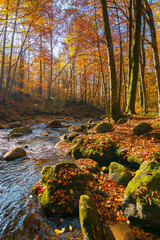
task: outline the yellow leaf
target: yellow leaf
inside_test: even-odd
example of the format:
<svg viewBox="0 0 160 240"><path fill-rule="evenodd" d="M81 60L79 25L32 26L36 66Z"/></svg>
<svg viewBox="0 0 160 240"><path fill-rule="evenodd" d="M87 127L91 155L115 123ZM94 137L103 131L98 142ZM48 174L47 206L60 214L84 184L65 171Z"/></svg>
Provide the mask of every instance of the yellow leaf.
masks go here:
<svg viewBox="0 0 160 240"><path fill-rule="evenodd" d="M64 232L65 230L65 228L60 229L62 230L56 229L55 228L55 233L58 235Z"/></svg>
<svg viewBox="0 0 160 240"><path fill-rule="evenodd" d="M72 226L69 226L69 230L72 231Z"/></svg>
<svg viewBox="0 0 160 240"><path fill-rule="evenodd" d="M73 190L71 188L70 190L70 194L73 194Z"/></svg>

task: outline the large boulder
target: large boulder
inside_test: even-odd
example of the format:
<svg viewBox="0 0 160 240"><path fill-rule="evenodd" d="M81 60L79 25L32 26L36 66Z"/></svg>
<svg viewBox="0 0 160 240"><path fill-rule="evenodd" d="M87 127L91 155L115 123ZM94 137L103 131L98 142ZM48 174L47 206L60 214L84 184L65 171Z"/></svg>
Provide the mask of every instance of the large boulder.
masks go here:
<svg viewBox="0 0 160 240"><path fill-rule="evenodd" d="M59 128L63 126L62 125L60 121L56 119L54 120L53 120L48 123L47 122L47 127L55 128Z"/></svg>
<svg viewBox="0 0 160 240"><path fill-rule="evenodd" d="M28 126L24 126L22 127L18 127L14 128L10 131L10 135L13 134L18 133L25 134L32 133L32 129Z"/></svg>
<svg viewBox="0 0 160 240"><path fill-rule="evenodd" d="M125 196L122 203L122 208L124 212L124 214L130 218L134 218L137 219L142 220L142 223L145 223L153 227L160 229L160 198L159 200L160 192L160 165L155 161L151 161L153 162L143 162L140 167L135 176L129 183L126 190Z"/></svg>
<svg viewBox="0 0 160 240"><path fill-rule="evenodd" d="M152 127L150 126L151 125L145 122L140 122L142 123L136 124L138 125L134 127L133 130L133 134L139 136L143 134L147 133L152 130Z"/></svg>
<svg viewBox="0 0 160 240"><path fill-rule="evenodd" d="M131 181L132 177L131 173L129 172L127 168L120 164L116 162L112 162L109 167L109 175L113 180L115 182L121 185L127 186L127 184Z"/></svg>
<svg viewBox="0 0 160 240"><path fill-rule="evenodd" d="M83 192L86 185L86 182L83 171L79 169L75 163L65 162L67 163L60 163L53 166L45 166L42 170L42 176L41 180L32 187L32 191L38 194L38 198L41 205L45 211L47 215L51 216L55 214L56 215L69 216L73 215L74 216L78 216L78 211L79 209L78 204L80 196Z"/></svg>
<svg viewBox="0 0 160 240"><path fill-rule="evenodd" d="M97 133L105 133L113 131L112 130L112 125L109 123L103 122L99 124L96 126L96 129Z"/></svg>
<svg viewBox="0 0 160 240"><path fill-rule="evenodd" d="M109 165L111 161L113 161L115 154L115 147L113 143L110 139L102 137L96 138L98 137L93 134L89 135L81 135L74 140L73 141L72 143L73 145L71 149L71 156L75 158L75 159L86 158L92 159L97 162L98 162L99 166L107 166Z"/></svg>
<svg viewBox="0 0 160 240"><path fill-rule="evenodd" d="M5 158L3 159L9 161L14 160L18 158L22 158L22 157L26 156L26 153L24 149L20 147L14 147L16 148L12 149L5 154L3 158Z"/></svg>
<svg viewBox="0 0 160 240"><path fill-rule="evenodd" d="M90 197L86 195L82 195L80 198L79 205L79 215L81 227L82 232L84 240L93 240L97 239L100 240L104 240L104 235L102 225L96 208L94 203L90 198Z"/></svg>

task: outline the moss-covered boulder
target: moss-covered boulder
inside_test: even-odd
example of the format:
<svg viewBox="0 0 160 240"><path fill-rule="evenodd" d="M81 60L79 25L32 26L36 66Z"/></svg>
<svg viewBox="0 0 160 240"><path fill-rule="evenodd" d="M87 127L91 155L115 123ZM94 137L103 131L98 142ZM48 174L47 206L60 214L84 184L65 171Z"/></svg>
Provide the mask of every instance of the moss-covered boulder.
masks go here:
<svg viewBox="0 0 160 240"><path fill-rule="evenodd" d="M71 149L71 156L75 158L75 159L86 158L92 159L98 162L99 166L107 166L109 165L111 161L113 161L115 154L115 147L112 141L110 141L110 139L103 137L104 136L98 138L96 135L92 134L90 135L81 135L73 141L73 145Z"/></svg>
<svg viewBox="0 0 160 240"><path fill-rule="evenodd" d="M131 173L129 172L127 168L120 164L116 162L112 162L109 167L109 175L113 180L115 182L121 185L127 186L127 184L131 181L132 177Z"/></svg>
<svg viewBox="0 0 160 240"><path fill-rule="evenodd" d="M109 123L103 122L99 124L96 126L96 132L99 133L105 133L113 131L112 130L112 125Z"/></svg>
<svg viewBox="0 0 160 240"><path fill-rule="evenodd" d="M24 126L22 127L18 127L14 128L10 131L10 135L15 133L19 133L24 134L32 133L32 129L28 126Z"/></svg>
<svg viewBox="0 0 160 240"><path fill-rule="evenodd" d="M52 215L57 214L55 215L70 216L78 216L78 204L80 196L83 192L86 185L85 175L82 170L78 168L78 166L74 163L67 162L65 163L60 163L53 166L45 166L42 170L42 176L41 180L32 187L32 191L38 194L38 198L41 205L45 211L47 215Z"/></svg>
<svg viewBox="0 0 160 240"><path fill-rule="evenodd" d="M90 198L90 197L86 195L82 195L80 198L79 205L79 215L81 227L82 232L84 240L104 240L104 235L102 225L96 208L94 203Z"/></svg>
<svg viewBox="0 0 160 240"><path fill-rule="evenodd" d="M87 158L86 159L82 158L84 159L79 159L75 161L76 165L81 169L84 171L85 170L86 170L92 173L96 173L100 171L100 170L99 166L97 162L91 159Z"/></svg>
<svg viewBox="0 0 160 240"><path fill-rule="evenodd" d="M83 132L85 129L80 126L72 125L69 129L69 131L76 132Z"/></svg>
<svg viewBox="0 0 160 240"><path fill-rule="evenodd" d="M160 166L157 162L153 161L154 162L143 162L140 167L135 176L129 183L126 190L125 196L122 203L122 208L124 212L125 215L131 218L135 218L141 220L142 220L142 222L152 226L153 227L160 229Z"/></svg>
<svg viewBox="0 0 160 240"><path fill-rule="evenodd" d="M139 169L140 166L142 162L142 160L141 160L135 155L131 155L127 157L127 161L128 165L135 169Z"/></svg>
<svg viewBox="0 0 160 240"><path fill-rule="evenodd" d="M73 133L69 134L67 138L68 140L68 141L72 142L75 137L79 136L79 134L77 133Z"/></svg>
<svg viewBox="0 0 160 240"><path fill-rule="evenodd" d="M139 136L143 134L147 133L152 130L152 127L150 126L151 125L145 122L140 122L142 123L136 124L138 125L134 127L133 130L133 134Z"/></svg>
<svg viewBox="0 0 160 240"><path fill-rule="evenodd" d="M3 158L5 159L3 160L11 161L16 159L21 158L27 155L26 154L26 153L24 149L20 147L15 147L15 148L10 150L5 154Z"/></svg>
<svg viewBox="0 0 160 240"><path fill-rule="evenodd" d="M123 124L127 122L127 119L125 118L120 118L117 123L117 124L121 125L119 124Z"/></svg>
<svg viewBox="0 0 160 240"><path fill-rule="evenodd" d="M56 119L53 120L47 123L47 127L54 128L58 128L62 127L62 125L60 121Z"/></svg>

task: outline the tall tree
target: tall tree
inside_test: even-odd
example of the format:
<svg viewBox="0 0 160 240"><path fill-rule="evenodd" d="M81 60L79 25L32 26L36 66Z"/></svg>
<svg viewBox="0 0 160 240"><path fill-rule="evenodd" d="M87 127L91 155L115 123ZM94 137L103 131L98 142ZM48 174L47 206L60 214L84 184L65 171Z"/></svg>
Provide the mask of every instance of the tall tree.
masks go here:
<svg viewBox="0 0 160 240"><path fill-rule="evenodd" d="M127 105L126 112L131 112L131 114L134 114L135 112L135 106L136 96L138 77L139 65L140 47L140 42L141 24L141 8L142 10L141 4L141 0L134 0L134 7L135 23L134 30L135 30L134 34L133 51L133 58L131 71L130 80L129 92L128 97L128 101Z"/></svg>
<svg viewBox="0 0 160 240"><path fill-rule="evenodd" d="M101 5L103 17L104 27L106 41L107 45L108 53L108 58L110 74L110 78L111 94L111 101L110 105L111 111L111 115L113 119L113 120L117 122L122 116L120 108L120 105L118 101L117 86L117 80L116 71L114 54L113 47L111 32L109 18L108 14L108 10L106 2L106 0L101 0Z"/></svg>

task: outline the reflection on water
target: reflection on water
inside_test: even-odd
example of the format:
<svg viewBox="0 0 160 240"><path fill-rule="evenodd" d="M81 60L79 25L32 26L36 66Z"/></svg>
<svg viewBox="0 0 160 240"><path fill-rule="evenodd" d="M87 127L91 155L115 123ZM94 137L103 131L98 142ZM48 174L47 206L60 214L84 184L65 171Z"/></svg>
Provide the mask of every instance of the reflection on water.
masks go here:
<svg viewBox="0 0 160 240"><path fill-rule="evenodd" d="M24 239L28 240L39 239L81 239L78 237L80 228L78 217L77 219L68 219L60 222L60 218L48 219L44 214L38 204L37 199L32 193L30 189L34 183L40 179L40 172L44 165L52 165L58 162L63 161L66 159L71 160L70 157L64 157L54 146L59 141L63 134L67 133L67 129L47 129L43 123L32 127L33 133L19 138L11 139L4 138L9 134L10 130L6 129L0 130L0 155L4 155L4 153L16 146L25 147L27 154L26 158L8 162L4 161L0 158L0 240L17 240ZM60 229L64 228L66 229L65 233L60 237L55 236L54 228ZM70 224L73 228L72 237L68 229L69 229ZM42 134L48 131L48 136Z"/></svg>

